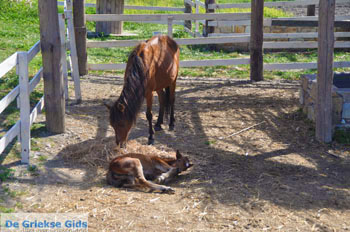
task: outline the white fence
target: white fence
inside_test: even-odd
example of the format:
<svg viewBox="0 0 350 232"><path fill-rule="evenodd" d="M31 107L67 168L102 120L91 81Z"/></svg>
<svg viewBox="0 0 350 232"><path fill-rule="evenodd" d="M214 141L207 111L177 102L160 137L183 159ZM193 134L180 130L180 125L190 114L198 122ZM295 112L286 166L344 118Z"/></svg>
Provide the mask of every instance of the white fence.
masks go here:
<svg viewBox="0 0 350 232"><path fill-rule="evenodd" d="M93 15L86 15L86 21L129 21L136 22L159 21L163 21L168 22L168 35L172 36L172 24L173 20L209 20L229 22L231 21L240 20L246 21L251 18L249 13L214 13L210 14L160 14L124 15L113 14ZM239 43L248 43L250 40L250 34L232 34L234 35L215 37L211 36L211 37L188 39L174 39L180 45L216 44ZM249 58L245 58L241 59L217 60L183 61L180 62L180 67L214 66L221 65L234 65L249 64ZM293 48L317 48L318 44L317 42L293 41L291 42L264 42L264 48L274 49ZM88 48L96 48L127 47L134 46L141 42L140 40L120 40L118 41L100 41L102 42L90 41L86 44ZM303 69L313 69L317 67L317 63L297 63L269 64L264 64L264 70L280 70ZM88 70L110 70L123 69L125 68L125 64L88 64ZM266 38L282 38L288 36L293 37L297 37L298 35L317 38L317 33L296 33L294 34L291 33L287 34L266 34ZM337 41L335 44L335 48L350 48L350 41ZM337 68L346 67L350 67L350 62L335 62L333 66ZM345 32L343 33L336 33L335 35L339 37L349 37L350 33Z"/></svg>
<svg viewBox="0 0 350 232"><path fill-rule="evenodd" d="M268 2L264 2L264 7L283 7L300 6L317 5L319 4L319 0L297 0L293 1L286 1ZM251 3L235 3L233 4L210 4L208 5L208 9L218 9L237 8L249 8L251 7ZM336 0L336 4L340 4L347 3L350 1L348 0Z"/></svg>
<svg viewBox="0 0 350 232"><path fill-rule="evenodd" d="M173 11L184 12L185 10L185 8L179 7L161 7L155 6L157 7L151 6L139 6L126 5L125 4L124 9L144 10L157 11ZM85 3L85 7L91 7L96 8L96 4L90 3ZM58 1L58 5L64 6L65 5L64 2L60 1Z"/></svg>
<svg viewBox="0 0 350 232"><path fill-rule="evenodd" d="M38 42L27 52L17 52L15 53L0 64L0 78L16 67L19 78L19 85L16 87L4 97L0 101L0 114L9 106L9 104L17 98L19 98L20 118L7 132L0 140L0 155L16 136L21 143L21 158L22 163L29 163L30 141L30 127L36 118L38 113L42 111L44 104L44 97L41 98L34 108L30 111L30 94L35 88L42 78L43 72L42 67L34 76L29 83L28 74L28 66L30 62L40 51L40 42Z"/></svg>
<svg viewBox="0 0 350 232"><path fill-rule="evenodd" d="M1 63L0 64L0 78L4 77L9 72L16 67L16 72L19 77L19 85L13 89L4 97L0 101L0 114L17 98L19 103L20 119L0 138L0 156L9 144L17 137L21 147L21 162L28 164L29 162L30 146L30 128L37 116L42 110L44 106L44 95L32 110L30 110L30 106L29 97L42 78L43 74L43 68L40 68L29 83L28 68L30 62L40 51L40 40L27 52L16 52ZM74 33L69 34L69 44L66 43L65 26L64 20L67 19L69 25L72 25L71 11L67 11L67 16L60 14L58 15L61 41L61 58L62 72L64 80L64 86L65 98L68 99L68 70L66 52L69 46L71 53L71 71L75 86L76 99L81 98L80 88L78 67L75 44ZM69 28L72 32L73 27Z"/></svg>

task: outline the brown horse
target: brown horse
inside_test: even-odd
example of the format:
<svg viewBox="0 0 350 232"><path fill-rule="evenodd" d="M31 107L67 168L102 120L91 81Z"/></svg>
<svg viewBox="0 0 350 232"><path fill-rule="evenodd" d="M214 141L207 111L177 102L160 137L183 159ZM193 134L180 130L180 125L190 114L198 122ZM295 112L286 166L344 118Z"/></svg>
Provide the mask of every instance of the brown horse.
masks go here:
<svg viewBox="0 0 350 232"><path fill-rule="evenodd" d="M160 105L158 119L155 125L155 130L162 130L164 111L167 116L170 109L170 118L169 129L174 130L174 113L175 89L179 66L179 48L174 40L167 36L155 36L145 42L141 42L129 55L124 77L124 84L122 92L118 100L112 106L106 105L110 112L110 125L114 128L115 132L117 146L124 146L131 128L135 124L137 115L139 112L144 99L146 97L147 107L146 115L149 125L149 133L148 144L154 144L154 132L152 124L152 112L153 92L156 91L158 95Z"/></svg>

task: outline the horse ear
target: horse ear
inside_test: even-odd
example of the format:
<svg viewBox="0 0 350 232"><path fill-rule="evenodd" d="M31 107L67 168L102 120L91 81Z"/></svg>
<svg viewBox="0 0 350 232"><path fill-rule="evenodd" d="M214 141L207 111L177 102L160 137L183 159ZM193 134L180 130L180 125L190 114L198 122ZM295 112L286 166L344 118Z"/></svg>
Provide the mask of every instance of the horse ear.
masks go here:
<svg viewBox="0 0 350 232"><path fill-rule="evenodd" d="M179 150L177 150L176 155L176 159L181 159L182 157L181 152L180 154Z"/></svg>
<svg viewBox="0 0 350 232"><path fill-rule="evenodd" d="M123 113L125 109L125 105L121 103L117 103L119 104L117 106L119 110Z"/></svg>
<svg viewBox="0 0 350 232"><path fill-rule="evenodd" d="M111 110L112 106L108 105L107 103L103 102L103 104L109 109L107 110Z"/></svg>

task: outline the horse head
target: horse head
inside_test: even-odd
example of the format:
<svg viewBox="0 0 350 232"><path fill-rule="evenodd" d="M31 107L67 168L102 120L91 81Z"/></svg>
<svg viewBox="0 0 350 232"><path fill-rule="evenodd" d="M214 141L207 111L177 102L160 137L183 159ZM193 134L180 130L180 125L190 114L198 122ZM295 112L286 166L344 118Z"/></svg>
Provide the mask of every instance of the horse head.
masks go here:
<svg viewBox="0 0 350 232"><path fill-rule="evenodd" d="M115 132L115 136L117 147L123 147L123 149L126 145L126 142L128 138L129 133L133 125L133 124L132 120L128 120L127 115L126 117L125 110L126 106L123 103L117 102L112 106L105 103L103 104L108 108L110 115L110 124L113 128Z"/></svg>

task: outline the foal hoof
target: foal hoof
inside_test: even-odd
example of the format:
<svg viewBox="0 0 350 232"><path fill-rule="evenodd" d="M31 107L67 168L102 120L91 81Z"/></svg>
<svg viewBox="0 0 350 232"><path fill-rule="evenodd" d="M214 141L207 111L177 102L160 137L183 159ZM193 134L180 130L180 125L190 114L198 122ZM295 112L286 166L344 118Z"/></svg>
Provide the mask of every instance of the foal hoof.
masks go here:
<svg viewBox="0 0 350 232"><path fill-rule="evenodd" d="M163 188L162 193L175 194L175 190L173 190L173 189L169 187L164 189Z"/></svg>
<svg viewBox="0 0 350 232"><path fill-rule="evenodd" d="M164 129L160 126L162 125L155 125L154 128L155 131L160 131Z"/></svg>
<svg viewBox="0 0 350 232"><path fill-rule="evenodd" d="M148 141L148 145L154 145L154 139L149 139Z"/></svg>

